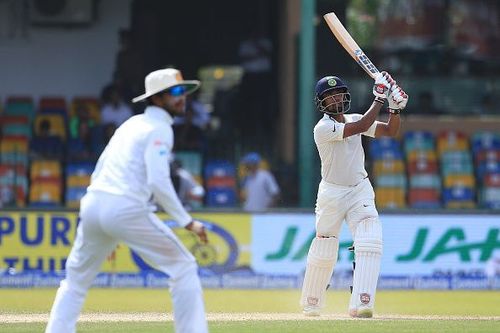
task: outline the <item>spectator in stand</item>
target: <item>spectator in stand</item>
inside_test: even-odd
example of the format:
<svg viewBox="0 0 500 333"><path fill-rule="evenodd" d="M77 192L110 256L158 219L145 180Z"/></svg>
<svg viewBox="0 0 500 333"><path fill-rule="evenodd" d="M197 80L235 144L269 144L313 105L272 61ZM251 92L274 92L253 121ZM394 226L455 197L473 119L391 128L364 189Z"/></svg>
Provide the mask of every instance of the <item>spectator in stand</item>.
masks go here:
<svg viewBox="0 0 500 333"><path fill-rule="evenodd" d="M105 124L112 123L117 127L118 127L129 118L133 115L131 107L123 101L123 99L119 90L116 86L112 84L103 89L102 98L103 105L101 111L101 123L105 125Z"/></svg>
<svg viewBox="0 0 500 333"><path fill-rule="evenodd" d="M421 91L418 97L418 100L413 112L417 114L428 115L444 115L448 113L446 111L435 106L433 94L429 91Z"/></svg>
<svg viewBox="0 0 500 333"><path fill-rule="evenodd" d="M245 211L254 212L262 212L267 210L268 208L276 206L280 193L280 189L272 173L267 170L260 168L261 158L258 153L253 152L246 155L242 160L242 164L246 168L247 174L244 179L242 185L242 200L244 201L243 208Z"/></svg>
<svg viewBox="0 0 500 333"><path fill-rule="evenodd" d="M70 136L67 147L67 156L69 160L76 161L91 161L95 159L96 155L92 148L91 139L91 131L96 125L95 121L90 117L90 113L87 106L84 104L77 105L76 114L71 117L69 124L69 128Z"/></svg>
<svg viewBox="0 0 500 333"><path fill-rule="evenodd" d="M49 120L45 119L40 122L38 130L38 134L31 140L30 145L30 154L32 158L54 158L59 159L63 157L64 153L64 146L62 141L60 137L51 134L51 125Z"/></svg>

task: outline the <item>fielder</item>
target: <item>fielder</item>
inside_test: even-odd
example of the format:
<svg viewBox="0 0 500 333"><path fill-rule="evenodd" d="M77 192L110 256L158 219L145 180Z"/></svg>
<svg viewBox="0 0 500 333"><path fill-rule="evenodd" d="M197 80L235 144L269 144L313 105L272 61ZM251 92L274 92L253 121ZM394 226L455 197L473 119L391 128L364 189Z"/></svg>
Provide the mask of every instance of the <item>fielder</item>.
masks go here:
<svg viewBox="0 0 500 333"><path fill-rule="evenodd" d="M76 331L76 323L88 290L98 272L103 261L121 241L158 269L170 276L170 288L174 310L175 331L183 333L201 333L208 332L201 286L197 271L198 267L192 254L186 249L173 232L154 214L148 202L151 196L182 226L198 235L202 242L208 242L204 226L187 213L176 194L170 178L169 159L173 145L173 116L184 114L186 95L199 88L199 81L185 81L177 69L162 69L151 73L145 77L145 94L135 98L133 102L147 100L148 105L143 114L131 117L118 128L100 157L91 178L91 183L81 201L80 220L74 244L66 264L66 278L61 283L56 295L45 333L71 333Z"/></svg>
<svg viewBox="0 0 500 333"><path fill-rule="evenodd" d="M352 317L373 317L376 287L379 273L382 250L382 230L374 200L374 192L364 167L365 159L360 135L373 137L388 136L396 136L400 127L400 111L406 107L408 97L387 72L382 72L376 78L373 90L375 100L365 114L344 114L349 110L351 100L348 87L339 77L327 76L317 82L315 92L315 102L318 111L325 114L314 127L314 138L321 160L321 173L322 179L319 185L316 206L316 236L313 240L309 250L300 303L304 314L310 316L318 316L325 301L325 294L337 260L339 243L338 238L342 222L346 220L354 241L355 263L352 293L348 311ZM388 122L375 121L386 99L388 99L390 116Z"/></svg>

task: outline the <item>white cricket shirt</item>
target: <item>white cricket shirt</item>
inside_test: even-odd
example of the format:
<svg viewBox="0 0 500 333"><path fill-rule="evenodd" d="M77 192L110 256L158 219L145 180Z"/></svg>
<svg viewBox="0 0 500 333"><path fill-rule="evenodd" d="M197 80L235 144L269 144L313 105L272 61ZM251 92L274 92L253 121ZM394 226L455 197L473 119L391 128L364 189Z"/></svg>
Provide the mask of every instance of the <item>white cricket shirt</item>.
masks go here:
<svg viewBox="0 0 500 333"><path fill-rule="evenodd" d="M171 182L169 162L174 140L172 127L173 119L165 110L155 106L148 106L143 114L133 116L122 124L115 132L99 159L91 178L91 183L87 191L101 191L133 198L146 205L152 195L157 203L175 220L183 227L193 220L182 205Z"/></svg>
<svg viewBox="0 0 500 333"><path fill-rule="evenodd" d="M326 114L318 122L314 128L314 138L321 160L321 171L322 179L328 183L346 186L352 186L357 184L367 177L367 173L365 169L365 155L361 140L361 134L350 136L344 139L343 135L345 123L340 123L332 119ZM344 114L345 122L348 123L357 121L363 116L360 114ZM368 130L362 134L371 137L375 137L376 121Z"/></svg>

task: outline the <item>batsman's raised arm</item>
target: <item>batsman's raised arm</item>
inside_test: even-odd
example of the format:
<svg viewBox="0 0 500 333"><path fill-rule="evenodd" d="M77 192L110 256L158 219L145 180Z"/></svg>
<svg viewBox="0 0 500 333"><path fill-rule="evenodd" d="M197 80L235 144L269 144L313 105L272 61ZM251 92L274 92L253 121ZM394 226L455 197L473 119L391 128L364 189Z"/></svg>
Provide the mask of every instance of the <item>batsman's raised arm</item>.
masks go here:
<svg viewBox="0 0 500 333"><path fill-rule="evenodd" d="M408 95L398 86L395 84L391 87L391 91L388 98L389 106L388 111L390 114L389 118L387 122L381 122L377 121L377 124L375 133L375 137L387 136L394 137L398 135L400 127L401 121L400 117L400 113L406 106L408 99Z"/></svg>
<svg viewBox="0 0 500 333"><path fill-rule="evenodd" d="M367 132L376 120L382 107L390 92L391 85L396 83L388 73L384 71L379 73L375 79L375 83L373 87L373 94L376 96L372 104L366 113L357 121L345 124L343 138L362 133Z"/></svg>

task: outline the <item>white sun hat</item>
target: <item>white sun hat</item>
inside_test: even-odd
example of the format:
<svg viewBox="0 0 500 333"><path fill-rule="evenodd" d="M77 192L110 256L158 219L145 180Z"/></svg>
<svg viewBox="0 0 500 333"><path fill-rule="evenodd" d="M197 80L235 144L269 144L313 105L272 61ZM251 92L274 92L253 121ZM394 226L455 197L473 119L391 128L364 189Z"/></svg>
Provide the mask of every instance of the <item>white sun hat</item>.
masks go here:
<svg viewBox="0 0 500 333"><path fill-rule="evenodd" d="M200 81L196 80L184 80L180 71L172 68L168 68L154 71L147 75L145 79L145 93L132 99L132 102L135 103L143 100L149 97L162 91L166 90L175 86L184 86L186 89L186 94L189 94L193 92L198 89L200 85Z"/></svg>

